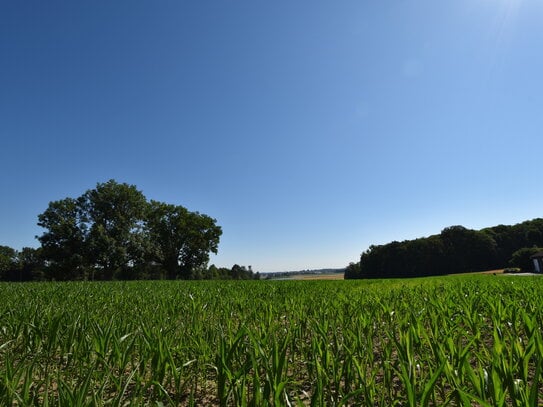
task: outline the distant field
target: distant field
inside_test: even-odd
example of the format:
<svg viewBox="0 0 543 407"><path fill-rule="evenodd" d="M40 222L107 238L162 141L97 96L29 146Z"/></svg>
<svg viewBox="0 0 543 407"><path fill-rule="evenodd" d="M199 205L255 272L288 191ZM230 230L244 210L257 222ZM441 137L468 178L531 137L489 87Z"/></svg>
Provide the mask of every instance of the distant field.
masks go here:
<svg viewBox="0 0 543 407"><path fill-rule="evenodd" d="M495 270L490 270L478 272L472 273L464 273L467 274L502 274L504 273L504 269L497 269Z"/></svg>
<svg viewBox="0 0 543 407"><path fill-rule="evenodd" d="M185 405L252 406L350 406L472 406L535 406L543 404L543 278L497 278L492 275L468 275L436 278L357 281L248 281L65 283L0 284L0 406L58 405L63 406Z"/></svg>
<svg viewBox="0 0 543 407"><path fill-rule="evenodd" d="M305 275L298 275L293 277L294 280L343 280L344 278L344 274L342 273L331 273L327 274L323 274Z"/></svg>

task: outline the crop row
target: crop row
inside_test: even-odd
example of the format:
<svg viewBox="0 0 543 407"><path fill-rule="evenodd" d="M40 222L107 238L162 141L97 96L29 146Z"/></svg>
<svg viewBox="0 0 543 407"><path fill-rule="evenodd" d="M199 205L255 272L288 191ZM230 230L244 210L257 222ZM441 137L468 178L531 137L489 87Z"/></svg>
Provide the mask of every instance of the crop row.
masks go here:
<svg viewBox="0 0 543 407"><path fill-rule="evenodd" d="M0 405L102 406L147 405L291 406L298 405L426 406L430 405L533 406L543 403L543 339L542 335L543 279L486 276L412 280L344 281L149 282L0 284Z"/></svg>

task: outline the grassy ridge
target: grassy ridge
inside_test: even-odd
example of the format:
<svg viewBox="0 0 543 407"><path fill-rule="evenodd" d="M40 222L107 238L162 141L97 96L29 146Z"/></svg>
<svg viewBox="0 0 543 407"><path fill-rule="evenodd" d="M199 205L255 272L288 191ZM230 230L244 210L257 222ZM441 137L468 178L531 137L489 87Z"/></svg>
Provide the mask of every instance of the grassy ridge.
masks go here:
<svg viewBox="0 0 543 407"><path fill-rule="evenodd" d="M536 405L543 402L543 341L542 337L543 279L487 276L458 276L412 280L334 281L152 282L0 284L0 405L225 405L411 405Z"/></svg>

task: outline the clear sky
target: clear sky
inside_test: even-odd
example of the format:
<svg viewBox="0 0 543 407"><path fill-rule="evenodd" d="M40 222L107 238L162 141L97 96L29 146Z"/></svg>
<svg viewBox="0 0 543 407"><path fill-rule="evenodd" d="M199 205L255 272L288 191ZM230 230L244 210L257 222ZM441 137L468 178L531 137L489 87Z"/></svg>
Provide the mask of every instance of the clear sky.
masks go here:
<svg viewBox="0 0 543 407"><path fill-rule="evenodd" d="M136 185L148 198L176 204L213 216L224 229L218 254L210 260L219 266L248 265L261 272L347 266L371 245L431 235L452 224L478 228L542 217L543 111L543 3L539 0L358 0L324 1L317 0L33 1L7 0L0 7L0 244L17 248L39 245L34 237L43 232L35 223L50 201L75 196L110 179Z"/></svg>

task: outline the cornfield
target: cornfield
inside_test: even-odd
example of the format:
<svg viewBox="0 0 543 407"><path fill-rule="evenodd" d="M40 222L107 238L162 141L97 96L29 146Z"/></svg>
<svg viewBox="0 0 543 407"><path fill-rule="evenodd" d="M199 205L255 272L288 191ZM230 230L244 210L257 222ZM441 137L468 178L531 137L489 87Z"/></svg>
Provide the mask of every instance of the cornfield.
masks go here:
<svg viewBox="0 0 543 407"><path fill-rule="evenodd" d="M0 406L207 406L532 406L543 405L543 315L543 279L486 275L405 280L344 281L287 281L203 282L171 281L93 283L89 282L0 284Z"/></svg>

